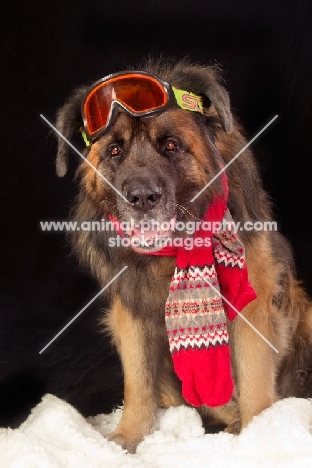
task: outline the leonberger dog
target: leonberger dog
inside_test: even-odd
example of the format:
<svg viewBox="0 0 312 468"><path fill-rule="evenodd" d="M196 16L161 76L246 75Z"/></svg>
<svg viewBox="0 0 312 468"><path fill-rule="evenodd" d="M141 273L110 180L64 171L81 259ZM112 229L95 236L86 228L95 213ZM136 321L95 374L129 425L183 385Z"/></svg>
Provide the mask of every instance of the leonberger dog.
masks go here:
<svg viewBox="0 0 312 468"><path fill-rule="evenodd" d="M169 62L148 60L144 65L137 68L149 83L154 80L168 101L145 102L155 89L146 89L141 108L128 104L126 92L114 89L114 80L131 76L132 70L100 80L94 86L78 88L58 112L56 126L66 139L71 140L83 129L91 141L86 148L81 137L81 150L86 160L81 161L77 170L79 192L72 210L72 219L78 223L114 219L120 223L134 221L136 226L150 219L174 224L159 234L161 238L171 239L187 235L174 229L175 223L200 220L216 195L224 190L220 168L226 166L247 143L243 130L232 114L228 94L221 83L217 66L194 65L185 61ZM132 239L137 232L131 227L122 234L117 230L94 230L78 229L70 234L73 248L81 263L89 269L103 288L126 266L125 270L104 290L111 307L105 311L102 321L119 353L124 373L124 411L118 427L107 437L132 453L142 439L154 430L157 408L189 403L182 398L180 378L174 373L165 322L165 306L175 267L175 256L153 255L160 248L150 234L147 242L134 248L130 244L116 243L118 239ZM237 234L244 247L250 283L258 296L241 311L247 322L240 317L227 323L231 355L231 370L235 384L232 397L224 404L214 406L200 405L198 409L207 425L224 427L226 431L237 434L257 415L281 397L311 397L312 379L312 308L308 297L296 278L291 249L284 237L275 230L242 230ZM225 169L228 186L227 206L234 222L266 222L272 220L270 200L262 185L258 167L249 147ZM66 141L59 137L56 167L59 177L67 172L69 147ZM97 89L111 79L113 84L102 107L97 108ZM173 105L172 89L186 90L185 106ZM272 344L275 350L262 337Z"/></svg>

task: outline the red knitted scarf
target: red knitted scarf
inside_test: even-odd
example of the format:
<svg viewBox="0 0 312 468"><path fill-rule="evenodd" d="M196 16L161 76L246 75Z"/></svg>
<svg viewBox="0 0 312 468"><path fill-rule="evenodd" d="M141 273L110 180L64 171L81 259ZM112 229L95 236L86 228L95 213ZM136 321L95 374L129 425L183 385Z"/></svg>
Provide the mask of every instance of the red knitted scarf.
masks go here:
<svg viewBox="0 0 312 468"><path fill-rule="evenodd" d="M201 222L209 222L213 228L209 229L200 227L193 235L193 247L190 251L183 247L166 247L157 252L141 252L146 254L176 257L176 265L165 307L165 320L174 369L182 384L182 394L185 400L194 406L206 405L213 407L227 403L232 397L234 386L231 370L231 361L226 317L233 321L239 311L256 298L256 294L249 282L247 268L245 262L245 248L236 235L232 219L227 207L227 197L218 197L209 206ZM200 240L195 242L196 239L205 239L204 245ZM219 224L219 230L214 229ZM120 231L115 223L116 230Z"/></svg>

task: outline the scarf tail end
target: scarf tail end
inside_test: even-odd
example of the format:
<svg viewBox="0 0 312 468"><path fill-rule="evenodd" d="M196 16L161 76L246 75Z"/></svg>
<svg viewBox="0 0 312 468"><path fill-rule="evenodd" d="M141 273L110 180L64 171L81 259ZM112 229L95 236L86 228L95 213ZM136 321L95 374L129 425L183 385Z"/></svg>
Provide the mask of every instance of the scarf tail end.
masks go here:
<svg viewBox="0 0 312 468"><path fill-rule="evenodd" d="M234 392L234 384L231 371L230 351L228 345L220 345L213 348L205 349L193 348L195 349L182 349L174 353L172 357L175 372L182 382L182 396L188 403L195 407L206 405L210 407L215 407L223 405L229 402Z"/></svg>

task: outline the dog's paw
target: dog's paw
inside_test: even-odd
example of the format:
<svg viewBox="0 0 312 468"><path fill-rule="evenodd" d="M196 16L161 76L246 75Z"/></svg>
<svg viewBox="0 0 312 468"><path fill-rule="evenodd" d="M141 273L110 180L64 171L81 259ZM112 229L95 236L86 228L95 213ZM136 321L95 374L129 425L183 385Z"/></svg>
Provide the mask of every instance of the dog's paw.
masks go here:
<svg viewBox="0 0 312 468"><path fill-rule="evenodd" d="M236 435L240 434L242 427L241 421L240 420L236 420L227 426L224 430L224 432Z"/></svg>
<svg viewBox="0 0 312 468"><path fill-rule="evenodd" d="M139 438L137 439L131 438L124 433L118 431L114 431L106 436L107 440L112 441L116 443L122 447L124 449L128 451L128 453L135 453L136 449L138 445L141 441L143 439Z"/></svg>

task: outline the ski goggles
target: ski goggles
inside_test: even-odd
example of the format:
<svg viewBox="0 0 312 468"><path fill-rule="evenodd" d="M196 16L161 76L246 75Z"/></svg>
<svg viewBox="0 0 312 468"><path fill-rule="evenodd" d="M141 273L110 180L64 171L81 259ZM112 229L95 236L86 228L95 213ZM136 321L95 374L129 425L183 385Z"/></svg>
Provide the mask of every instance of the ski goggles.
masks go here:
<svg viewBox="0 0 312 468"><path fill-rule="evenodd" d="M109 75L94 83L87 92L82 103L82 114L85 132L81 132L87 145L89 144L88 140L93 141L105 132L114 120L119 111L125 111L131 115L137 117L145 117L152 116L165 111L170 107L177 106L186 110L199 112L203 113L203 98L192 93L175 88L165 81L155 75L141 71L126 71Z"/></svg>

